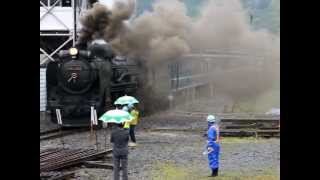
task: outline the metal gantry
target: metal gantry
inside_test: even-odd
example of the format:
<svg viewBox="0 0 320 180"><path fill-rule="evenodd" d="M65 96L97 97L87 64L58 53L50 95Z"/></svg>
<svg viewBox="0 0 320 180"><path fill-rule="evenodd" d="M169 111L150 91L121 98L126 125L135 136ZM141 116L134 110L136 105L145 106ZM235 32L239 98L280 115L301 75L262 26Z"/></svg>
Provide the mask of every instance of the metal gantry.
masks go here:
<svg viewBox="0 0 320 180"><path fill-rule="evenodd" d="M92 3L97 1L87 0L40 0L40 54L44 55L44 57L40 58L40 66L44 65L48 60L55 61L55 56L59 50L69 48L75 45L78 31L81 27L79 22L79 18L83 12L92 6ZM112 8L116 0L100 0L99 3L103 4L111 8ZM135 4L139 2L134 0ZM137 5L135 8L135 15ZM135 17L134 15L131 17Z"/></svg>
<svg viewBox="0 0 320 180"><path fill-rule="evenodd" d="M44 54L40 59L40 66L46 63L48 60L55 61L55 56L61 49L65 49L75 45L77 34L77 27L79 23L78 18L85 9L87 9L87 0L40 0L40 54Z"/></svg>

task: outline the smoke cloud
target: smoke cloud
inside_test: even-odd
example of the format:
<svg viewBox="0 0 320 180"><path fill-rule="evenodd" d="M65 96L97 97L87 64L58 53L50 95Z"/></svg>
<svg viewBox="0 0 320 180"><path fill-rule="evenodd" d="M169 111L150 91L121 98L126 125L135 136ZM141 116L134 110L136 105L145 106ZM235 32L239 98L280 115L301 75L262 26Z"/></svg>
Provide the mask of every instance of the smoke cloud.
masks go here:
<svg viewBox="0 0 320 180"><path fill-rule="evenodd" d="M134 1L130 0L127 0L127 2L121 1L116 1L112 9L110 9L106 6L97 2L93 4L92 8L87 11L85 15L80 18L80 22L83 26L80 33L79 42L84 43L88 42L94 39L98 39L100 38L104 39L109 42L116 38L120 35L123 30L124 26L124 21L128 20L131 16L134 11Z"/></svg>
<svg viewBox="0 0 320 180"><path fill-rule="evenodd" d="M128 0L127 3L120 1L116 1L115 6L111 9L96 2L93 6L81 20L84 28L80 37L80 41L89 41L96 38L103 38L111 43L113 48L120 54L130 56L137 56L141 57L145 60L148 67L156 66L161 63L169 62L185 54L199 51L212 50L228 53L236 51L246 54L246 56L239 56L235 60L244 60L243 63L239 63L235 68L222 69L212 72L212 82L222 91L235 98L244 97L251 97L255 94L258 94L271 88L280 81L279 67L280 61L280 39L279 35L274 35L266 31L253 31L249 23L249 17L238 0L231 0L219 2L211 0L202 7L199 17L195 19L187 16L187 10L183 2L178 0L162 0L156 1L153 5L152 11L146 11L139 16L129 21L134 11L134 1ZM256 57L262 59L260 64Z"/></svg>

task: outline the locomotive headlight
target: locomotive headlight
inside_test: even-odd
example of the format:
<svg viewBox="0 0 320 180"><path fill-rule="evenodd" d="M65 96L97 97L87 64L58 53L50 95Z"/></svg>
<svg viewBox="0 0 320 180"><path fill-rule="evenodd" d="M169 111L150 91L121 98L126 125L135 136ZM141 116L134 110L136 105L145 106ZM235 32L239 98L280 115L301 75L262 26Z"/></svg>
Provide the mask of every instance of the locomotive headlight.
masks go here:
<svg viewBox="0 0 320 180"><path fill-rule="evenodd" d="M76 48L70 48L69 53L70 55L74 56L78 54L78 49Z"/></svg>

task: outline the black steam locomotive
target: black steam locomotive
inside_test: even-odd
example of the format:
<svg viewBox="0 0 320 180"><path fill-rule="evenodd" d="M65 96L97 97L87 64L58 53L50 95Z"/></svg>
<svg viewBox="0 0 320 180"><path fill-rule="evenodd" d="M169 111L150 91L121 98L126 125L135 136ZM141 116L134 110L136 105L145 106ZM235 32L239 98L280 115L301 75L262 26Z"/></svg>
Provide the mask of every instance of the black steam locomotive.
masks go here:
<svg viewBox="0 0 320 180"><path fill-rule="evenodd" d="M139 70L142 64L136 59L131 59L124 57L115 56L109 44L103 40L95 40L84 49L72 48L69 51L63 50L59 52L59 57L57 61L51 62L47 65L47 109L51 111L51 120L55 123L57 123L56 109L60 109L63 125L67 127L87 126L90 125L91 106L96 109L98 117L112 107L112 103L117 98L126 94L135 96L139 85Z"/></svg>

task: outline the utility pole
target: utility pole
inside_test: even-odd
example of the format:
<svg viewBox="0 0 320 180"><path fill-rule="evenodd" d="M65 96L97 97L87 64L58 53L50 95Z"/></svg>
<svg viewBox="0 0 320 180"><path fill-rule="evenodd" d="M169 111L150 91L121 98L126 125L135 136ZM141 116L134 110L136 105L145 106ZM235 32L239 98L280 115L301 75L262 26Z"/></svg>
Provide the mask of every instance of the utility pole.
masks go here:
<svg viewBox="0 0 320 180"><path fill-rule="evenodd" d="M253 16L251 12L250 14L250 24L252 24L253 20Z"/></svg>
<svg viewBox="0 0 320 180"><path fill-rule="evenodd" d="M74 23L73 38L73 47L75 47L77 34L77 15L76 17L77 9L77 0L73 0L72 4L73 8L73 17Z"/></svg>

